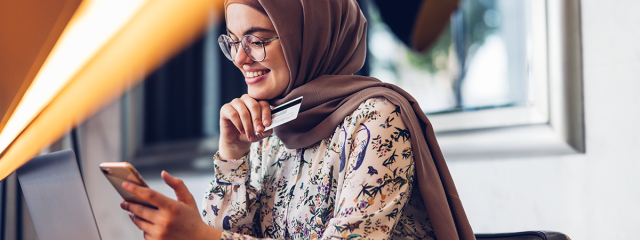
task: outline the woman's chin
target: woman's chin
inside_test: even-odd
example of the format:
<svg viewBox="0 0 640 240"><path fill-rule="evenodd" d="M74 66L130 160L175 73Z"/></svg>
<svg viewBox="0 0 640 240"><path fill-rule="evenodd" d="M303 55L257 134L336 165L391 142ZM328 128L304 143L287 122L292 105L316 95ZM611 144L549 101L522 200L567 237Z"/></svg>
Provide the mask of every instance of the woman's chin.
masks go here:
<svg viewBox="0 0 640 240"><path fill-rule="evenodd" d="M275 98L272 93L271 93L262 89L252 89L251 86L248 90L248 95L252 98L259 100L269 100Z"/></svg>
<svg viewBox="0 0 640 240"><path fill-rule="evenodd" d="M269 72L269 78L263 80L257 83L253 84L247 84L248 91L248 95L254 99L263 100L268 100L276 98L280 96L285 90L287 84L277 84L274 77L276 75L271 75L272 72ZM285 79L286 83L288 83L288 79Z"/></svg>

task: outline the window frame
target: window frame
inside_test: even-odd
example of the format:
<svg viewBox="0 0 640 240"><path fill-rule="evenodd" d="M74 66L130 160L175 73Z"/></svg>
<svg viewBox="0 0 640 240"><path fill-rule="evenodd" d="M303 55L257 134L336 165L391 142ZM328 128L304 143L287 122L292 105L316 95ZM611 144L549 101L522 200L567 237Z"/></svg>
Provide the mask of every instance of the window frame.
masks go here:
<svg viewBox="0 0 640 240"><path fill-rule="evenodd" d="M531 1L531 21L533 34L532 45L531 71L529 76L532 80L530 92L534 95L535 103L526 106L491 109L472 112L451 113L428 116L433 126L443 153L448 160L467 159L480 159L585 153L582 84L582 58L580 20L580 2L576 0L568 1Z"/></svg>

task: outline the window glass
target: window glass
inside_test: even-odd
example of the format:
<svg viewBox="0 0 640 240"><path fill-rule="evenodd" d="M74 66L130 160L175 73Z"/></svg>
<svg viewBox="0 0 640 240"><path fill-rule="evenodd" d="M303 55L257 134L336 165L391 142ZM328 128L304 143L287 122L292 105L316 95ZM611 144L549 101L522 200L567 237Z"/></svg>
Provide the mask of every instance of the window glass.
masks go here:
<svg viewBox="0 0 640 240"><path fill-rule="evenodd" d="M529 30L529 13L526 8L530 4L528 0L517 1L509 0L462 0L458 11L454 13L449 24L427 53L421 54L416 53L403 44L390 30L374 4L368 4L369 34L368 46L371 54L369 59L370 75L383 81L398 85L415 97L424 111L430 114L480 110L484 109L528 105L534 100L528 92L529 86L528 68Z"/></svg>

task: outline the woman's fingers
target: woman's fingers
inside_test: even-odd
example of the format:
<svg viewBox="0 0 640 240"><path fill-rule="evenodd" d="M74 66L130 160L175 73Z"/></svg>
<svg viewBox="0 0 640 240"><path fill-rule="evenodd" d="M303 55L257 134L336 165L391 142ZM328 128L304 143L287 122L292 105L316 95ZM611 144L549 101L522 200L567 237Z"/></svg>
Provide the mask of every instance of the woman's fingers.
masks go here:
<svg viewBox="0 0 640 240"><path fill-rule="evenodd" d="M203 231L212 229L201 220L195 201L181 179L174 177L163 171L162 176L165 181L170 187L174 188L178 197L178 201L168 198L161 194L146 187L139 186L126 180L122 185L126 190L159 207L157 209L153 209L140 204L129 202L120 203L122 208L130 212L130 217L136 226L144 232L145 239L201 239Z"/></svg>
<svg viewBox="0 0 640 240"><path fill-rule="evenodd" d="M129 213L129 216L132 221L139 229L143 231L143 236L145 240L147 240L158 239L153 237L150 233L151 231L155 231L154 227L156 227L153 223L146 221L146 220L139 217L132 213Z"/></svg>
<svg viewBox="0 0 640 240"><path fill-rule="evenodd" d="M245 104L245 105L249 111L252 119L252 126L254 127L255 133L260 133L264 131L264 126L262 120L263 119L262 115L262 111L263 105L259 103L259 102L252 98L247 94L244 94L241 98L241 99Z"/></svg>
<svg viewBox="0 0 640 240"><path fill-rule="evenodd" d="M151 240L153 239L151 235L147 232L144 232L144 236L143 234L145 240Z"/></svg>
<svg viewBox="0 0 640 240"><path fill-rule="evenodd" d="M131 202L123 201L120 205L122 209L123 209L130 212L143 219L152 219L156 218L158 210L147 207L140 204L135 203Z"/></svg>
<svg viewBox="0 0 640 240"><path fill-rule="evenodd" d="M245 135L247 140L250 142L255 142L265 137L270 135L271 132L268 133L264 132L265 126L271 125L271 110L267 101L258 101L245 94L241 98L237 98L226 104L221 109L221 118L224 120L229 120L241 134Z"/></svg>
<svg viewBox="0 0 640 240"><path fill-rule="evenodd" d="M128 191L141 198L147 201L155 206L159 208L167 206L172 200L161 194L147 187L143 187L125 180L122 184L123 188Z"/></svg>
<svg viewBox="0 0 640 240"><path fill-rule="evenodd" d="M260 133L256 135L258 139L258 141L263 139L271 135L273 131L273 129L271 129L265 132Z"/></svg>
<svg viewBox="0 0 640 240"><path fill-rule="evenodd" d="M153 227L153 224L150 222L140 217L135 214L130 212L129 215L130 218L139 229L145 232L151 231Z"/></svg>
<svg viewBox="0 0 640 240"><path fill-rule="evenodd" d="M223 105L221 109L221 114L222 118L227 119L233 123L233 124L236 128L241 134L245 134L244 130L240 116L238 112L231 104L232 103L228 103L224 105Z"/></svg>
<svg viewBox="0 0 640 240"><path fill-rule="evenodd" d="M186 204L192 207L198 208L195 202L195 200L182 180L178 178L174 177L167 172L163 170L161 174L161 176L167 185L174 189L176 196L178 201Z"/></svg>
<svg viewBox="0 0 640 240"><path fill-rule="evenodd" d="M249 141L255 141L255 134L253 125L253 121L251 117L251 114L243 101L239 99L234 99L231 103L231 105L235 108L238 113L241 123L242 121L242 126Z"/></svg>
<svg viewBox="0 0 640 240"><path fill-rule="evenodd" d="M253 130L251 115L249 111L243 101L238 98L237 98L233 100L232 99L231 105L236 111L238 113L237 116L242 124L238 127L240 128L241 127L243 131L242 132L248 136L251 135L255 135L254 131Z"/></svg>
<svg viewBox="0 0 640 240"><path fill-rule="evenodd" d="M259 103L261 107L262 117L262 122L263 126L267 127L271 125L271 109L267 101L260 101Z"/></svg>

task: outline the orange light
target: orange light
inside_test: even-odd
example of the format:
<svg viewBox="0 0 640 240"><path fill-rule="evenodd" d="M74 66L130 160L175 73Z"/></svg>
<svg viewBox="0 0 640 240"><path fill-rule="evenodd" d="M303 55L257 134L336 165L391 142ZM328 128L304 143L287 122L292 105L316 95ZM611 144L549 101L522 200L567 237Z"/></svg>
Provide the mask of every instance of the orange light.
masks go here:
<svg viewBox="0 0 640 240"><path fill-rule="evenodd" d="M106 104L120 95L129 87L137 83L144 76L203 32L209 22L221 14L221 0L91 0L83 2L76 12L9 120L0 133L0 180L4 178L44 148Z"/></svg>

